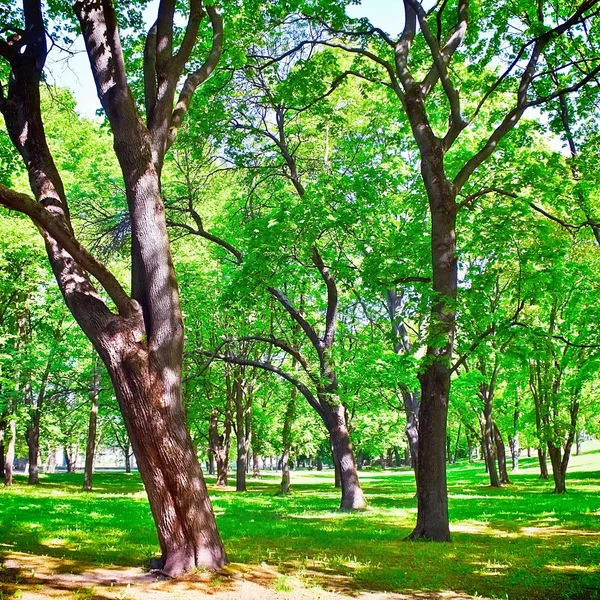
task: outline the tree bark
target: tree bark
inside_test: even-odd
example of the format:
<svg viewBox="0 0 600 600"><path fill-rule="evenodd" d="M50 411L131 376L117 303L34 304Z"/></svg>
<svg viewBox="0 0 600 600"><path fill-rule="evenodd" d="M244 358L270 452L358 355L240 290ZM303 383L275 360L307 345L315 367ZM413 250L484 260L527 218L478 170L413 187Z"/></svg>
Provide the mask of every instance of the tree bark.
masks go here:
<svg viewBox="0 0 600 600"><path fill-rule="evenodd" d="M93 484L94 462L95 458L99 394L101 371L97 360L93 361L90 385L90 395L91 403L89 417L84 474L84 478L83 491L92 491Z"/></svg>
<svg viewBox="0 0 600 600"><path fill-rule="evenodd" d="M340 404L336 406L330 403L328 412L326 414L334 462L338 466L342 496L340 510L360 510L366 508L366 500L360 486L351 443L346 423L345 408Z"/></svg>

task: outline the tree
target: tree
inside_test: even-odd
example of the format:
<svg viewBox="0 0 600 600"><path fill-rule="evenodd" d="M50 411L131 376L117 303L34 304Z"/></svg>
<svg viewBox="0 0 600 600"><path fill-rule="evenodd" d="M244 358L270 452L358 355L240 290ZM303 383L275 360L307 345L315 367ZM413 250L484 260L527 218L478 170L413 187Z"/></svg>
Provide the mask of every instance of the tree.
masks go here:
<svg viewBox="0 0 600 600"><path fill-rule="evenodd" d="M410 537L445 541L450 539L445 468L447 416L451 377L451 363L456 325L456 304L458 287L456 219L460 208L493 191L475 182L473 176L515 127L527 109L578 90L593 79L600 70L597 60L592 59L582 72L575 68L574 49L570 44L560 45L567 33L576 32L586 44L588 24L594 20L597 0L585 0L574 7L566 2L556 6L541 2L520 4L515 11L511 3L488 3L475 9L467 0L437 4L427 12L418 0L403 0L405 22L401 36L394 40L382 30L364 23L350 24L346 31L333 26L326 27L327 35L305 41L302 45L324 45L343 49L356 57L352 70L358 77L387 87L396 98L410 125L413 139L420 156L420 173L431 217L431 284L432 300L427 348L420 375L421 401L419 417L418 505L417 524ZM470 126L483 116L490 103L509 93L504 108L480 131L475 145L465 144ZM550 75L567 68L576 80L564 86L553 82ZM505 69L488 69L491 58L507 65ZM544 52L551 50L557 58L553 62L544 61ZM543 92L535 83L544 80ZM464 118L465 107L470 114Z"/></svg>
<svg viewBox="0 0 600 600"><path fill-rule="evenodd" d="M187 429L181 396L181 373L183 342L183 322L165 222L161 188L161 174L166 153L174 141L196 89L211 74L220 59L223 37L222 19L214 7L191 0L187 26L175 52L175 1L161 1L156 22L146 36L144 59L144 123L130 89L115 8L109 0L99 3L83 0L74 3L74 12L82 32L101 104L112 129L115 150L123 176L132 233L131 252L132 281L131 297L112 273L80 244L73 229L64 186L48 146L42 118L39 87L48 50L41 0L23 0L23 22L7 39L0 42L0 56L11 71L7 88L1 87L0 108L11 140L26 166L34 199L0 186L0 204L29 216L41 232L52 269L69 309L96 349L110 374L148 495L162 551L160 567L170 577L197 566L217 568L227 562L203 479ZM193 53L203 18L209 14L213 43L202 66L188 72L174 111L174 100L180 80ZM94 276L116 308L115 313L89 277Z"/></svg>

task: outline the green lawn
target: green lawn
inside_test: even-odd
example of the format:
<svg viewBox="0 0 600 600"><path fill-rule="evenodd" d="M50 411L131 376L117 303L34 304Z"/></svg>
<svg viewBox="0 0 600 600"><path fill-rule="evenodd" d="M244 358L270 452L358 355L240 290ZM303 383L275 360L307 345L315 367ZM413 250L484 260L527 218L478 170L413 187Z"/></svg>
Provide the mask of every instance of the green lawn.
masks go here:
<svg viewBox="0 0 600 600"><path fill-rule="evenodd" d="M248 493L242 494L209 486L221 530L231 562L275 566L282 576L291 575L310 585L352 594L364 590L396 592L452 591L495 598L524 599L600 599L600 448L573 458L566 496L553 496L551 482L539 482L534 459L522 460L522 470L513 476L513 485L490 490L481 463L456 465L449 468L450 513L452 524L452 542L444 544L402 541L410 532L415 519L414 479L410 471L361 472L361 480L371 507L361 514L337 513L338 492L333 489L331 472L293 473L293 494L287 497L274 496L279 475L267 474L258 481L250 481ZM158 547L147 503L139 477L113 473L95 475L95 493L81 493L82 475L44 475L42 485L31 489L17 475L15 487L0 489L0 552L22 552L69 560L69 572L95 565L146 565Z"/></svg>

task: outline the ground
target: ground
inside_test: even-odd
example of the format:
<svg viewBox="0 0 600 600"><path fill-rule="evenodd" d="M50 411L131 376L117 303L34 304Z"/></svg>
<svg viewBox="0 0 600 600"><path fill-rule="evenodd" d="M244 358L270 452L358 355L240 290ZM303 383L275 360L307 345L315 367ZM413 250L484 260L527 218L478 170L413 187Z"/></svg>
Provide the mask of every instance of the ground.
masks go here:
<svg viewBox="0 0 600 600"><path fill-rule="evenodd" d="M266 473L260 480L250 480L247 494L216 488L209 477L209 487L231 564L219 573L197 572L180 581L162 581L143 569L157 550L156 536L139 477L116 473L97 473L94 493L81 492L82 476L62 474L44 476L42 485L31 489L19 476L13 488L0 489L0 600L45 598L151 600L184 598L191 600L317 600L380 600L498 598L516 600L600 599L600 444L589 444L586 453L572 459L566 496L551 495L552 483L540 481L534 459L525 460L512 485L497 489L490 489L481 463L462 463L448 468L452 542L443 544L404 541L415 521L414 479L410 471L361 472L361 479L371 508L358 514L337 513L338 491L333 488L331 472L293 472L293 494L288 497L276 497L278 475Z"/></svg>

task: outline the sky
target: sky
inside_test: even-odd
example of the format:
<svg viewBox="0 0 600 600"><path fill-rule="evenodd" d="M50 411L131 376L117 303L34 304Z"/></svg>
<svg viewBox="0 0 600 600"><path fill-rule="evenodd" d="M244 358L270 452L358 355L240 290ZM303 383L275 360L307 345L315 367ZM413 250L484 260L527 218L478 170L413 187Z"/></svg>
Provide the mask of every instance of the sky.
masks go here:
<svg viewBox="0 0 600 600"><path fill-rule="evenodd" d="M83 115L92 118L100 107L87 56L84 50L83 40L79 38L72 49L76 54L67 58L64 53L49 57L48 64L49 82L72 90L76 98L78 111ZM368 17L373 25L382 29L393 36L400 33L403 23L403 14L398 0L364 0L361 4L349 6L347 10L348 15L354 18ZM148 10L148 23L153 22L157 7L157 1L150 3Z"/></svg>

